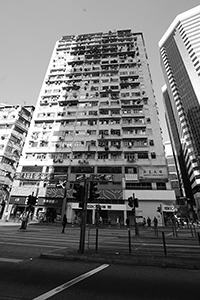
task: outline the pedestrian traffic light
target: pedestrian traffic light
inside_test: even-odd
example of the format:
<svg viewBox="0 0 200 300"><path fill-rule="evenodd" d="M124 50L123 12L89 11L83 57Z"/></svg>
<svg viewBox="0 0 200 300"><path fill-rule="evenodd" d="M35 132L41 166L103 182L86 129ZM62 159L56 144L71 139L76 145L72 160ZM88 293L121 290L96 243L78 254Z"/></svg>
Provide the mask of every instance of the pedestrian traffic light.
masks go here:
<svg viewBox="0 0 200 300"><path fill-rule="evenodd" d="M134 207L139 207L139 205L138 198L134 198Z"/></svg>
<svg viewBox="0 0 200 300"><path fill-rule="evenodd" d="M89 200L91 202L92 202L99 198L100 196L100 192L99 192L97 187L98 183L96 182L92 182L91 180L90 185Z"/></svg>
<svg viewBox="0 0 200 300"><path fill-rule="evenodd" d="M30 195L26 198L25 205L30 205L31 201L31 197L33 196Z"/></svg>
<svg viewBox="0 0 200 300"><path fill-rule="evenodd" d="M36 196L30 195L26 198L25 204L31 206L29 205L35 206L33 205L37 205L38 198Z"/></svg>
<svg viewBox="0 0 200 300"><path fill-rule="evenodd" d="M133 197L129 197L128 200L128 204L132 209L133 205Z"/></svg>

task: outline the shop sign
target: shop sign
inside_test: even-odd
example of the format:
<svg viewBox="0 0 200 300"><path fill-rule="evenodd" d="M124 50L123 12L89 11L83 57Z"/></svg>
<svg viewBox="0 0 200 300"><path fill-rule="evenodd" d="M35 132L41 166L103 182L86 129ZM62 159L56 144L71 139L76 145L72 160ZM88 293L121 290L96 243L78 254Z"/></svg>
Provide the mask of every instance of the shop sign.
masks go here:
<svg viewBox="0 0 200 300"><path fill-rule="evenodd" d="M48 173L36 172L16 172L14 176L14 179L17 180L50 180L51 176L52 175Z"/></svg>
<svg viewBox="0 0 200 300"><path fill-rule="evenodd" d="M140 166L139 169L139 177L142 179L147 179L152 178L156 179L163 178L167 178L167 169L166 167L162 167L144 166Z"/></svg>
<svg viewBox="0 0 200 300"><path fill-rule="evenodd" d="M9 203L11 204L24 205L25 205L25 202L27 197L25 196L11 196L10 199Z"/></svg>
<svg viewBox="0 0 200 300"><path fill-rule="evenodd" d="M57 188L47 187L46 191L46 195L44 196L51 198L62 198L64 197L64 193L65 189L63 188Z"/></svg>
<svg viewBox="0 0 200 300"><path fill-rule="evenodd" d="M62 207L63 199L51 199L39 198L38 201L37 206L41 206L54 207Z"/></svg>
<svg viewBox="0 0 200 300"><path fill-rule="evenodd" d="M169 212L174 212L175 210L174 206L169 206L163 205L162 207L162 211Z"/></svg>

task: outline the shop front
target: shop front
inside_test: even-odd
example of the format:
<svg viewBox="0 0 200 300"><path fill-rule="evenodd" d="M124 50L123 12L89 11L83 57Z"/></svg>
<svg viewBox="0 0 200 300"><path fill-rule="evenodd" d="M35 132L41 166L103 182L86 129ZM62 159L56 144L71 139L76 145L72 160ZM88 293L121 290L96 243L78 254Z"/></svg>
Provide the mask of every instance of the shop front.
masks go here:
<svg viewBox="0 0 200 300"><path fill-rule="evenodd" d="M10 199L8 207L8 213L9 217L15 219L15 218L19 218L22 213L23 213L26 208L26 201L27 197L25 196L11 196Z"/></svg>
<svg viewBox="0 0 200 300"><path fill-rule="evenodd" d="M60 222L61 220L62 208L63 202L63 198L40 198L39 196L38 200L37 205L35 208L34 217L40 222L45 222L49 223Z"/></svg>
<svg viewBox="0 0 200 300"><path fill-rule="evenodd" d="M100 203L88 203L87 206L87 224L96 224L98 220L97 220L100 216L101 218L101 223L102 225L106 225L110 222L111 225L115 225L118 217L120 220L121 225L125 224L125 217L124 212L126 211L126 207L125 204L107 204L99 202ZM80 208L78 203L74 203L72 202L68 204L72 207L72 213L69 219L72 223L74 218L78 221L77 222L81 220L82 210L82 208Z"/></svg>

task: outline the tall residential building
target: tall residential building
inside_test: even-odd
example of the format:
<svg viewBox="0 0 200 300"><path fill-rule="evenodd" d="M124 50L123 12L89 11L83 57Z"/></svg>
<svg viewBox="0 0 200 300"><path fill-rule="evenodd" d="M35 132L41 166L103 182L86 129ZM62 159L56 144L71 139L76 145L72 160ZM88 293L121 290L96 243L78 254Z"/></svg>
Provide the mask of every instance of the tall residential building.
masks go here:
<svg viewBox="0 0 200 300"><path fill-rule="evenodd" d="M97 204L101 204L101 215L105 222L109 216L114 223L117 217L121 217L121 223L129 216L132 222L132 211L127 203L127 199L134 194L139 200L139 207L137 211L138 220L144 216L153 218L156 214L157 207L161 204L171 207L176 199L169 182L156 102L153 89L148 60L142 33L134 33L129 30L119 30L114 32L73 35L64 36L56 42L37 103L35 111L18 169L12 191L11 202L16 204L16 199L20 199L25 202L27 195L34 193L38 198L38 209L45 210L48 216L53 218L66 210L68 222L79 216L81 209L72 196L74 183L83 175L93 175L107 180L98 182L100 196L98 200L88 202L87 221L95 223L95 209Z"/></svg>
<svg viewBox="0 0 200 300"><path fill-rule="evenodd" d="M22 151L25 140L31 120L34 109L34 106L29 106L11 105L0 103L0 217L1 217L12 186L14 174L15 174Z"/></svg>
<svg viewBox="0 0 200 300"><path fill-rule="evenodd" d="M163 90L164 101L166 110L167 122L171 141L176 158L179 163L185 190L186 197L190 199L191 209L193 205L199 213L200 207L200 6L196 7L177 16L159 42L160 53L161 57L161 62L166 84Z"/></svg>

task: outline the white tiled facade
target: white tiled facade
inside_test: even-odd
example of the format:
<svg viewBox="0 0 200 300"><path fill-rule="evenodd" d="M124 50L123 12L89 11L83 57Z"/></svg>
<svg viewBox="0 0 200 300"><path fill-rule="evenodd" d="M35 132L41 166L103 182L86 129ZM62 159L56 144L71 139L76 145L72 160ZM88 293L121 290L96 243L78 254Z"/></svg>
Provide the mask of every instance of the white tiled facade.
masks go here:
<svg viewBox="0 0 200 300"><path fill-rule="evenodd" d="M69 223L80 211L79 205L72 197L73 184L79 174L103 174L112 175L112 181L99 184L100 195L99 202L102 207L102 215L105 220L110 216L113 222L119 214L123 221L131 211L127 204L127 198L134 193L139 198L140 206L140 215L153 217L156 213L156 207L163 203L172 205L176 199L168 181L168 176L158 116L158 110L153 89L148 60L142 33L134 33L129 30L120 30L113 32L64 36L56 42L36 106L35 111L18 169L12 191L12 202L34 192L38 197L38 207L55 208L58 214L66 210ZM94 222L94 210L96 203L88 203L88 222ZM67 203L63 205L64 189L57 186L58 182L65 181L66 177L68 182L66 194Z"/></svg>

